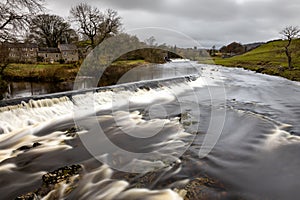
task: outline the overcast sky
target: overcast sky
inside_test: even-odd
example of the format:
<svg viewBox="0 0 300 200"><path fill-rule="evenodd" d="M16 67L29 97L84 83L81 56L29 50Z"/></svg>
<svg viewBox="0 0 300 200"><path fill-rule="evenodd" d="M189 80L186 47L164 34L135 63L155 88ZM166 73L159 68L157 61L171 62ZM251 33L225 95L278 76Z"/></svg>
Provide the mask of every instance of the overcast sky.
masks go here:
<svg viewBox="0 0 300 200"><path fill-rule="evenodd" d="M152 35L156 38L158 43L166 43L169 45L175 45L183 47L189 47L196 46L194 41L196 41L197 46L208 47L215 45L219 47L234 41L244 43L249 43L261 41L267 41L280 38L279 31L288 25L300 25L300 0L198 0L85 0L85 2L97 7L101 10L111 8L117 11L122 18L123 26L124 31L132 33L138 36L143 40ZM47 0L47 8L53 13L66 17L68 16L70 8L83 0ZM146 27L158 27L151 29L142 29Z"/></svg>

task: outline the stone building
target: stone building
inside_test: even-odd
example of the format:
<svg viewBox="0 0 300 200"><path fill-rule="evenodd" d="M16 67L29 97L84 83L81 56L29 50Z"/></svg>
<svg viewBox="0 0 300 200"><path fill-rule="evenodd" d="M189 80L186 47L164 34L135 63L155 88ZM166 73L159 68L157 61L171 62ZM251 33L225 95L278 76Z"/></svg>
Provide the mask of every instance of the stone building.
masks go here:
<svg viewBox="0 0 300 200"><path fill-rule="evenodd" d="M59 44L57 48L41 47L39 48L37 44L27 43L1 43L0 55L7 55L9 62L20 63L25 63L48 62L50 63L62 61L67 63L79 61L79 55L77 46L73 44Z"/></svg>
<svg viewBox="0 0 300 200"><path fill-rule="evenodd" d="M79 60L79 56L77 46L73 44L59 44L58 47L61 53L61 58L66 62L75 62Z"/></svg>
<svg viewBox="0 0 300 200"><path fill-rule="evenodd" d="M37 62L37 58L38 46L37 44L27 43L4 43L4 45L2 45L8 49L8 53L9 61L12 62L16 62L33 63Z"/></svg>
<svg viewBox="0 0 300 200"><path fill-rule="evenodd" d="M39 48L38 55L38 61L41 62L48 62L52 63L55 62L59 62L61 59L61 53L59 49L57 48Z"/></svg>

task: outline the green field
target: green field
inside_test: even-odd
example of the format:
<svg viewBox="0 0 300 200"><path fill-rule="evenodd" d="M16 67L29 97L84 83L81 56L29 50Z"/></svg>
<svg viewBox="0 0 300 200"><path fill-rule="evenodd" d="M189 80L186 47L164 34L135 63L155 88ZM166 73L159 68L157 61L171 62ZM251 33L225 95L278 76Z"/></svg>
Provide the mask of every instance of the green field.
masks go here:
<svg viewBox="0 0 300 200"><path fill-rule="evenodd" d="M210 59L201 62L204 63L216 64L231 67L241 67L247 69L252 70L263 73L280 76L293 80L300 81L300 39L292 40L292 44L290 48L292 52L292 56L293 60L292 61L293 69L288 69L287 58L284 51L284 47L287 43L287 41L274 41L264 44L257 48L244 54L228 58L214 57Z"/></svg>

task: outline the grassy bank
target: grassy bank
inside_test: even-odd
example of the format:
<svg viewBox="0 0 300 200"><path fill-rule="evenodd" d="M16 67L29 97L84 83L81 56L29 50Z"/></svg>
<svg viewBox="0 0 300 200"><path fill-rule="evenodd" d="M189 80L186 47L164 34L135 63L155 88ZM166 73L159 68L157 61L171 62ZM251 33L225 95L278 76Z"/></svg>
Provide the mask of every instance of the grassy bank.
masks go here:
<svg viewBox="0 0 300 200"><path fill-rule="evenodd" d="M5 80L14 81L22 81L43 82L54 82L67 81L74 80L76 76L80 66L81 65L77 63L71 64L13 64L15 63L11 64L5 69L4 74L4 78Z"/></svg>
<svg viewBox="0 0 300 200"><path fill-rule="evenodd" d="M66 64L18 64L12 63L5 69L4 74L4 79L8 81L20 81L43 82L54 82L71 81L75 80L80 68L80 63ZM109 79L109 76L119 76L129 70L140 65L148 63L142 60L135 60L133 61L117 61L112 64L105 72L106 79Z"/></svg>
<svg viewBox="0 0 300 200"><path fill-rule="evenodd" d="M4 74L4 79L8 81L20 81L41 82L54 82L71 81L75 80L80 68L80 63L74 63L72 64L11 64L5 69ZM143 60L134 60L132 61L117 61L113 63L110 67L108 67L104 74L105 79L108 84L112 84L116 81L113 80L121 76L121 75L125 73L132 68L148 63Z"/></svg>
<svg viewBox="0 0 300 200"><path fill-rule="evenodd" d="M267 74L280 76L296 81L300 81L300 39L292 41L291 49L292 53L293 61L292 60L293 69L288 69L287 58L284 52L284 47L287 43L287 41L275 41L269 42L257 48L242 55L240 55L229 58L213 57L213 58L200 61L202 63L216 64L231 67L240 67L258 72Z"/></svg>

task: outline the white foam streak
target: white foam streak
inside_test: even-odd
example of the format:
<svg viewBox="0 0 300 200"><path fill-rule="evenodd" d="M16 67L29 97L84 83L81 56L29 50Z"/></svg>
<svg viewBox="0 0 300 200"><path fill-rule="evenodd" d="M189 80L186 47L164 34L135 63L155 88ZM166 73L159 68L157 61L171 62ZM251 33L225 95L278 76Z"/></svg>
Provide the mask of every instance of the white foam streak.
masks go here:
<svg viewBox="0 0 300 200"><path fill-rule="evenodd" d="M300 136L292 135L288 132L284 130L282 130L282 127L276 126L276 128L273 132L273 133L268 135L265 141L265 145L264 145L267 149L268 150L272 150L283 145L292 144L294 143L299 144L300 142Z"/></svg>
<svg viewBox="0 0 300 200"><path fill-rule="evenodd" d="M117 200L124 200L128 199L133 200L137 200L141 199L148 200L163 200L161 199L168 200L182 200L182 197L181 197L175 192L169 189L165 190L155 191L156 190L152 191L145 189L132 189L127 191L126 191L118 196Z"/></svg>
<svg viewBox="0 0 300 200"><path fill-rule="evenodd" d="M9 164L1 165L0 167L0 171L12 172L12 170L17 168L18 167L14 164L10 163Z"/></svg>
<svg viewBox="0 0 300 200"><path fill-rule="evenodd" d="M218 68L218 66L203 65L203 66L201 69L200 77L198 78L194 81L189 82L189 85L194 88L199 88L208 87L217 86L225 79L222 75Z"/></svg>
<svg viewBox="0 0 300 200"><path fill-rule="evenodd" d="M67 198L73 198L74 194L78 200L92 199L96 200L100 199L113 200L125 200L129 199L133 200L142 199L155 199L159 200L161 199L178 200L182 199L177 193L169 189L163 190L134 189L128 189L129 183L125 181L111 179L112 171L108 166L104 165L90 172L86 172L83 174L78 186Z"/></svg>

